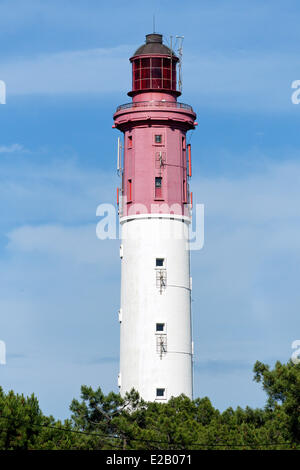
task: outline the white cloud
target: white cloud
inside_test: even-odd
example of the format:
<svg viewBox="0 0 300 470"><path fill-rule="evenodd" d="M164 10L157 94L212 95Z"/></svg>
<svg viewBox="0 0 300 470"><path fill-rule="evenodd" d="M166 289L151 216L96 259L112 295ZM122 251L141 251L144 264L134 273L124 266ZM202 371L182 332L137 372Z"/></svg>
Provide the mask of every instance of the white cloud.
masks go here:
<svg viewBox="0 0 300 470"><path fill-rule="evenodd" d="M12 153L24 151L24 149L22 145L17 144L13 144L9 146L0 146L0 153Z"/></svg>
<svg viewBox="0 0 300 470"><path fill-rule="evenodd" d="M22 224L26 224L32 221L36 224L45 223L45 219L48 224L76 224L96 220L96 208L101 203L115 203L115 189L120 179L99 169L83 169L78 166L75 160L71 160L67 158L54 160L49 158L48 154L43 158L39 157L39 165L32 163L35 155L32 153L32 159L24 160L12 165L10 161L6 165L2 164L0 179L0 213L5 213L5 218L1 219L1 224L7 227L6 231Z"/></svg>
<svg viewBox="0 0 300 470"><path fill-rule="evenodd" d="M205 51L196 55L186 54L184 62L184 92L193 97L193 104L220 108L265 111L275 110L292 112L296 109L291 102L291 83L298 77L299 59L298 54L255 52L251 51L219 54ZM111 92L128 91L131 86L131 69L128 60L135 46L122 45L114 48L67 51L50 54L43 54L27 59L21 58L1 64L1 75L7 84L7 92L12 95L35 94L104 93Z"/></svg>
<svg viewBox="0 0 300 470"><path fill-rule="evenodd" d="M195 196L206 195L206 204L210 216L223 220L224 216L230 222L234 221L244 225L245 223L259 225L273 222L282 224L282 222L288 219L297 221L299 210L297 203L300 196L300 166L299 161L272 162L265 159L264 165L259 168L255 173L252 172L239 178L228 177L200 178L193 178L193 186L195 189Z"/></svg>
<svg viewBox="0 0 300 470"><path fill-rule="evenodd" d="M292 91L291 87L292 81L298 78L300 61L297 53L265 51L260 52L251 50L241 51L236 50L223 53L212 51L194 55L186 54L184 62L184 90L190 94L195 94L195 98L198 105L206 106L210 108L235 109L251 110L256 112L261 111L296 111L291 102Z"/></svg>
<svg viewBox="0 0 300 470"><path fill-rule="evenodd" d="M291 83L298 78L300 61L297 53L254 51L237 51L223 53L212 51L197 51L196 55L188 51L184 58L184 93L190 96L195 106L207 106L211 108L234 109L249 111L263 111L294 112L296 108L291 102ZM34 57L14 59L1 64L1 78L6 82L8 95L90 93L127 92L131 87L131 68L128 60L136 46L121 45L117 47L84 50L64 51L57 53L40 54Z"/></svg>
<svg viewBox="0 0 300 470"><path fill-rule="evenodd" d="M45 225L39 226L23 226L14 230L7 234L8 241L7 248L11 253L20 252L37 254L40 256L46 255L58 257L64 259L66 263L106 265L106 269L108 272L111 258L111 253L109 247L113 244L108 240L99 240L96 236L96 223L79 226ZM117 249L117 244L113 243Z"/></svg>
<svg viewBox="0 0 300 470"><path fill-rule="evenodd" d="M1 64L1 78L7 82L7 94L15 95L47 93L53 94L68 93L102 93L130 88L131 72L128 59L133 48L126 45L114 48L68 51L51 54L42 54L32 58L20 59Z"/></svg>

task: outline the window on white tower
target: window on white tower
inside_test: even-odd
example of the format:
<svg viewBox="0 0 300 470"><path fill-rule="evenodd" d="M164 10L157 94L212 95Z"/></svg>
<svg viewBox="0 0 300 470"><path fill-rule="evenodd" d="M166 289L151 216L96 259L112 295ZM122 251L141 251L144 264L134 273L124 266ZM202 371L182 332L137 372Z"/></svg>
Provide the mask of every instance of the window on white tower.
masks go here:
<svg viewBox="0 0 300 470"><path fill-rule="evenodd" d="M156 397L159 398L164 398L165 396L165 388L157 388L156 391Z"/></svg>
<svg viewBox="0 0 300 470"><path fill-rule="evenodd" d="M156 258L156 267L164 267L165 263L165 262L164 258Z"/></svg>
<svg viewBox="0 0 300 470"><path fill-rule="evenodd" d="M164 258L156 258L155 261L155 268L156 286L159 290L161 295L166 288L167 284L167 278L166 259Z"/></svg>
<svg viewBox="0 0 300 470"><path fill-rule="evenodd" d="M164 332L165 330L165 324L163 323L156 323L156 332Z"/></svg>

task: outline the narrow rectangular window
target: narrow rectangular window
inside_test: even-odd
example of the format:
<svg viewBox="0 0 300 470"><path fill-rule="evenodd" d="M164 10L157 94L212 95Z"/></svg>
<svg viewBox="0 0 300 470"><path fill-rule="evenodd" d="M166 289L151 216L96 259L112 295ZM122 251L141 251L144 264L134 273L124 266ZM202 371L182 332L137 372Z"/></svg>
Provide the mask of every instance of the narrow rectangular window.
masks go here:
<svg viewBox="0 0 300 470"><path fill-rule="evenodd" d="M128 138L128 148L132 148L132 141L133 143L132 139L132 135L129 135Z"/></svg>
<svg viewBox="0 0 300 470"><path fill-rule="evenodd" d="M155 198L160 199L162 198L162 177L156 177L155 180Z"/></svg>
<svg viewBox="0 0 300 470"><path fill-rule="evenodd" d="M161 144L162 142L162 135L160 134L155 134L155 143L157 144Z"/></svg>
<svg viewBox="0 0 300 470"><path fill-rule="evenodd" d="M183 181L183 203L187 203L187 183L185 178Z"/></svg>
<svg viewBox="0 0 300 470"><path fill-rule="evenodd" d="M128 202L131 202L132 200L132 180L130 179L128 179L128 185L127 192Z"/></svg>
<svg viewBox="0 0 300 470"><path fill-rule="evenodd" d="M165 388L157 388L156 391L156 397L162 398L165 397Z"/></svg>
<svg viewBox="0 0 300 470"><path fill-rule="evenodd" d="M164 267L164 258L156 258L156 267Z"/></svg>

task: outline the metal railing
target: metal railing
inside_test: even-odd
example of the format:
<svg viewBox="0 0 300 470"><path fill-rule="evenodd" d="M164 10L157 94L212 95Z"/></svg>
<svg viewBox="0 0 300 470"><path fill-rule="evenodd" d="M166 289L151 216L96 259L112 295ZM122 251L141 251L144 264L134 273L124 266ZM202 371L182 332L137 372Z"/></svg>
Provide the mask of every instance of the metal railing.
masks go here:
<svg viewBox="0 0 300 470"><path fill-rule="evenodd" d="M182 103L170 101L166 101L162 100L161 101L157 101L151 100L153 101L148 101L134 102L123 104L117 107L116 113L117 112L126 109L140 107L168 107L180 109L185 109L189 111L193 112L192 106Z"/></svg>

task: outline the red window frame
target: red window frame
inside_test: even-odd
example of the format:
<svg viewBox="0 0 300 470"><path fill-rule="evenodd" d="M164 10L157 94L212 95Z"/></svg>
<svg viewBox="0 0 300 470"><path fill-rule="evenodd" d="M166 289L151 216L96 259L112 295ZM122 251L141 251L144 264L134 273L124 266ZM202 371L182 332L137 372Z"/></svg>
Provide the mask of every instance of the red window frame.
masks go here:
<svg viewBox="0 0 300 470"><path fill-rule="evenodd" d="M155 199L162 199L162 177L155 177Z"/></svg>
<svg viewBox="0 0 300 470"><path fill-rule="evenodd" d="M128 178L127 194L127 199L128 197L127 203L132 202L132 179L130 178L129 180Z"/></svg>

